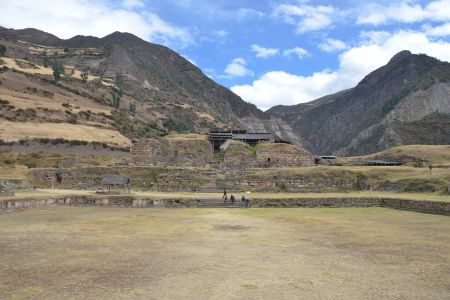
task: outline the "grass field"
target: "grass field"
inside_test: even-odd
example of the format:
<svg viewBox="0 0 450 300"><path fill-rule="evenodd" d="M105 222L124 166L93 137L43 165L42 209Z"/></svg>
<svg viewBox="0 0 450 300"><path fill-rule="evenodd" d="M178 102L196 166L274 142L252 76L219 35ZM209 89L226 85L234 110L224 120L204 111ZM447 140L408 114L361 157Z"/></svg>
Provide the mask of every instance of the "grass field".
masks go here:
<svg viewBox="0 0 450 300"><path fill-rule="evenodd" d="M0 299L248 299L450 299L450 217L376 208L350 209L114 209L60 207L51 209L30 210L18 213L0 214Z"/></svg>

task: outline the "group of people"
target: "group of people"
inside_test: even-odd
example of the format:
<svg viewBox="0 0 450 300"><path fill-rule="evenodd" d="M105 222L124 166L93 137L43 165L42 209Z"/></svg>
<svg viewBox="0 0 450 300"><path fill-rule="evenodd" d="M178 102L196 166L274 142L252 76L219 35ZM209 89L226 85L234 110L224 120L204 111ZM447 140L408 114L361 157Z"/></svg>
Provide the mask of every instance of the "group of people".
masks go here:
<svg viewBox="0 0 450 300"><path fill-rule="evenodd" d="M248 207L248 199L246 199L244 195L242 195L241 200L241 206ZM224 189L223 199L225 207L226 205L227 207L228 199L228 198L226 190ZM236 201L235 195L231 194L230 199L231 205L234 205Z"/></svg>

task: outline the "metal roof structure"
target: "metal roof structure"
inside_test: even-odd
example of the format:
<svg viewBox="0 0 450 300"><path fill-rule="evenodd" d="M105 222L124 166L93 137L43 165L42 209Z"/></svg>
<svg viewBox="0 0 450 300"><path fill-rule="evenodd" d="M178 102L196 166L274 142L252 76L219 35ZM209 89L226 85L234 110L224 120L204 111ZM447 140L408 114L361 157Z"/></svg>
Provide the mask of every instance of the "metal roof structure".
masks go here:
<svg viewBox="0 0 450 300"><path fill-rule="evenodd" d="M121 176L116 176L112 175L114 176L107 176L103 177L102 182L102 184L107 185L125 185L130 183L130 178Z"/></svg>
<svg viewBox="0 0 450 300"><path fill-rule="evenodd" d="M273 134L264 132L256 133L250 133L245 130L238 130L222 131L216 130L218 131L210 131L208 135L208 139L213 145L216 150L227 140L235 140L244 142L249 144L253 146L260 142L275 142Z"/></svg>
<svg viewBox="0 0 450 300"><path fill-rule="evenodd" d="M232 139L235 140L257 140L264 141L273 140L273 135L270 133L245 133L243 134L239 133L237 134L232 134Z"/></svg>
<svg viewBox="0 0 450 300"><path fill-rule="evenodd" d="M372 166L398 166L403 164L403 162L397 161L393 161L375 160L364 160L366 161L361 161L361 165Z"/></svg>

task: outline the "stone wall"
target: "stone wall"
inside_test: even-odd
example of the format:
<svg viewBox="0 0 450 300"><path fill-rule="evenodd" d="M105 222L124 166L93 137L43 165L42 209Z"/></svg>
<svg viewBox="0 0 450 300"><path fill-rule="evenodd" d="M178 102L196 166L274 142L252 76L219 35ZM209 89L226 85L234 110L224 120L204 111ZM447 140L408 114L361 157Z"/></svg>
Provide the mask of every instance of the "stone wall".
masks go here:
<svg viewBox="0 0 450 300"><path fill-rule="evenodd" d="M407 210L420 212L446 215L450 215L450 202L432 201L419 201L415 200L393 199L382 199L380 205L384 207L403 210Z"/></svg>
<svg viewBox="0 0 450 300"><path fill-rule="evenodd" d="M310 153L303 149L295 145L286 144L282 143L276 143L274 144L260 144L256 146L256 151L257 163L259 167L291 167L310 166L314 165L314 158Z"/></svg>
<svg viewBox="0 0 450 300"><path fill-rule="evenodd" d="M222 145L224 159L223 164L225 168L239 168L241 169L255 167L256 165L256 152L254 148L247 144L239 141L235 141L229 140Z"/></svg>
<svg viewBox="0 0 450 300"><path fill-rule="evenodd" d="M213 148L210 142L206 139L172 138L147 138L139 141L132 147L130 155L130 164L137 166L206 166L213 158Z"/></svg>
<svg viewBox="0 0 450 300"><path fill-rule="evenodd" d="M161 173L166 172L170 172L171 168L151 167L91 167L87 168L71 168L58 170L54 169L33 169L29 171L27 180L30 185L34 185L40 188L51 188L51 182L50 178L54 176L58 178L54 182L56 188L79 189L100 189L102 186L102 180L104 176L115 175L129 177L131 180L131 184L132 188L146 189L151 190L156 187L156 177ZM59 176L55 176L57 172Z"/></svg>
<svg viewBox="0 0 450 300"><path fill-rule="evenodd" d="M340 192L355 191L358 179L357 174L341 172L339 175L334 173L303 174L298 172L269 171L265 172L260 172L253 170L251 172L245 173L238 177L231 175L226 181L227 188L243 191L264 192Z"/></svg>
<svg viewBox="0 0 450 300"><path fill-rule="evenodd" d="M78 189L87 189L94 190L102 188L102 180L104 176L113 175L129 177L131 181L131 185L132 189L154 190L167 191L196 191L204 189L215 190L216 173L209 169L199 168L156 167L92 167L90 168L78 168L64 169L57 171L56 169L34 169L29 171L28 175L30 184L35 185L39 188L51 188L51 182L48 178L54 176L58 171L60 180L55 180L55 188ZM120 191L123 187L113 188Z"/></svg>
<svg viewBox="0 0 450 300"><path fill-rule="evenodd" d="M14 196L15 192L13 186L6 182L4 183L0 182L0 197L5 196Z"/></svg>
<svg viewBox="0 0 450 300"><path fill-rule="evenodd" d="M308 208L325 207L365 207L378 206L395 209L437 214L450 216L450 202L434 201L422 201L402 199L388 198L384 199L380 198L354 197L348 198L301 198L279 199L251 199L249 203L250 207L260 208L269 207L276 207L281 208L286 207L304 207Z"/></svg>
<svg viewBox="0 0 450 300"><path fill-rule="evenodd" d="M210 170L206 169L195 169L175 168L168 172L162 173L158 175L156 179L157 183L156 189L159 191L171 192L172 191L189 191L216 190L216 173Z"/></svg>
<svg viewBox="0 0 450 300"><path fill-rule="evenodd" d="M249 199L249 207L258 208L270 207L281 208L287 208L304 207L308 208L323 207L347 208L348 207L368 207L379 206L396 209L445 215L450 216L450 202L432 201L421 201L398 199L384 199L376 198L352 197L350 198L301 198L279 199ZM153 207L209 207L202 204L202 201L209 201L205 200L184 198L176 199L153 199L137 198L130 196L67 196L54 199L39 200L31 199L16 199L0 200L0 212L33 208L59 206L88 206L148 208Z"/></svg>
<svg viewBox="0 0 450 300"><path fill-rule="evenodd" d="M252 199L248 202L250 207L258 208L273 207L279 208L298 207L310 208L325 207L363 207L380 206L380 199L374 198L361 197L361 198L356 197L354 198L300 198L278 199Z"/></svg>

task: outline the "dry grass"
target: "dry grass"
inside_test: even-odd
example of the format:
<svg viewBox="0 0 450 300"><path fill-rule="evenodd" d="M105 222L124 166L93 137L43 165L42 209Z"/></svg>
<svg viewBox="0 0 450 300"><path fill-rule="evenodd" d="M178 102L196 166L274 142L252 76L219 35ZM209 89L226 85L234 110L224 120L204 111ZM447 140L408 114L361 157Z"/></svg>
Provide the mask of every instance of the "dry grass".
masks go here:
<svg viewBox="0 0 450 300"><path fill-rule="evenodd" d="M413 157L422 161L429 162L434 165L443 165L450 166L450 145L406 145L402 146L394 147L393 148L380 152L364 156L356 157L351 157L345 158L346 161L357 160L361 160L372 159L376 157L380 157L401 158L402 156L406 156Z"/></svg>
<svg viewBox="0 0 450 300"><path fill-rule="evenodd" d="M431 173L428 167L419 168L407 166L384 167L360 166L312 166L310 167L285 168L253 169L250 171L259 175L270 175L275 173L286 174L301 174L315 176L319 176L322 174L335 174L343 179L347 175L353 178L355 173L359 173L367 176L368 178L367 183L390 181L392 182L404 179L427 179L439 177L449 181L450 176L450 169L446 168L434 168Z"/></svg>
<svg viewBox="0 0 450 300"><path fill-rule="evenodd" d="M4 66L5 64L8 68L12 68L22 72L34 74L48 75L52 76L53 72L51 68L45 68L41 66L33 64L34 67L30 68L24 68L18 65L21 64L22 66L26 66L26 64L30 64L30 63L24 60L8 58L6 57L2 57L3 62L4 60Z"/></svg>
<svg viewBox="0 0 450 300"><path fill-rule="evenodd" d="M28 168L25 166L13 166L9 167L0 167L0 179L18 179L25 180L26 178Z"/></svg>
<svg viewBox="0 0 450 300"><path fill-rule="evenodd" d="M0 139L7 141L17 141L21 139L47 138L51 139L58 138L63 138L69 140L79 140L91 142L95 141L105 143L116 146L127 147L131 145L131 141L127 138L116 131L82 125L77 125L65 123L46 123L24 122L13 122L2 120L0 122Z"/></svg>
<svg viewBox="0 0 450 300"><path fill-rule="evenodd" d="M95 154L83 154L65 153L63 149L60 154L44 150L31 152L21 151L4 151L0 150L0 172L2 172L4 168L11 168L15 166L26 166L30 168L54 168L56 165L64 168L77 168L97 166L113 166L117 164L123 163L126 159L122 157L119 157L106 154L99 155Z"/></svg>
<svg viewBox="0 0 450 300"><path fill-rule="evenodd" d="M195 134L191 133L193 134L171 134L164 137L168 139L181 140L206 140L208 136L200 134Z"/></svg>
<svg viewBox="0 0 450 300"><path fill-rule="evenodd" d="M5 299L255 299L449 299L450 292L448 267L450 263L450 221L448 217L376 208L358 209L141 209L53 208L0 215L0 298Z"/></svg>
<svg viewBox="0 0 450 300"><path fill-rule="evenodd" d="M62 107L62 103L67 103L71 100L67 99L70 97L61 97L58 94L57 97L50 98L41 96L33 95L15 91L10 90L6 90L0 89L0 95L1 99L6 100L17 109L18 108L22 109L35 108L39 107L46 108L53 110L62 110L67 108ZM98 113L111 114L111 109L105 108L92 102L90 103L86 101L84 101L88 103L79 102L81 103L76 103L76 107L82 105L82 109L73 109L73 112L76 113L83 110L84 111L89 110L94 113Z"/></svg>
<svg viewBox="0 0 450 300"><path fill-rule="evenodd" d="M53 76L53 71L51 67L46 68L42 66L29 62L25 60L8 58L6 57L1 57L2 60L1 65L5 65L9 68L14 69L26 73L35 74L48 75ZM81 71L73 68L73 66L67 66L67 72L64 76L76 78L81 80ZM88 82L99 78L98 76L88 75ZM108 83L104 82L104 84L109 85ZM63 54L63 52L58 54Z"/></svg>

